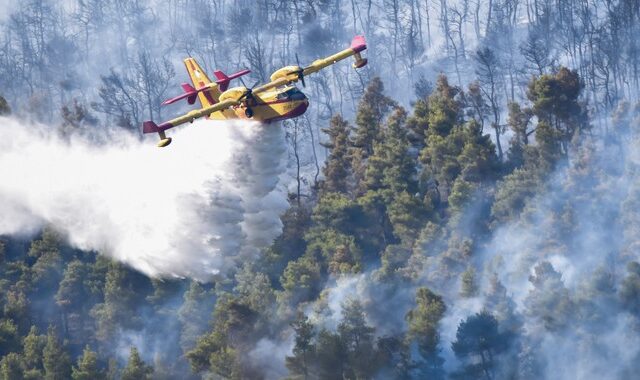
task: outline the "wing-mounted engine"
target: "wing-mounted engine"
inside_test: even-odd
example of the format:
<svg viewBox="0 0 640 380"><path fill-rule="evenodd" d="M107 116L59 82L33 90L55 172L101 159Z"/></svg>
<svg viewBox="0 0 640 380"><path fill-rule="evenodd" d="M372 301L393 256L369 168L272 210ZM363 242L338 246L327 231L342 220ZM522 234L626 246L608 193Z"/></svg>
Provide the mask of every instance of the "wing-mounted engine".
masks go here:
<svg viewBox="0 0 640 380"><path fill-rule="evenodd" d="M294 81L298 79L299 73L303 70L300 66L292 65L290 66L286 66L274 72L270 77L271 82L278 80L276 79L284 78L290 81Z"/></svg>
<svg viewBox="0 0 640 380"><path fill-rule="evenodd" d="M239 86L241 87L234 87L227 90L220 95L219 99L221 102L227 100L231 100L238 101L244 99L248 91L250 90L245 87Z"/></svg>

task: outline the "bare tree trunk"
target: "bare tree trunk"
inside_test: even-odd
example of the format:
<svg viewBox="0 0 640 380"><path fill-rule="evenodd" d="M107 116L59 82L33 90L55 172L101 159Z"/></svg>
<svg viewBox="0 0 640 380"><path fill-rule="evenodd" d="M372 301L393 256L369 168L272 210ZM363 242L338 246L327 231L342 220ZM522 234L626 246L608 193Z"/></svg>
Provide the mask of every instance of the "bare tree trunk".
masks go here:
<svg viewBox="0 0 640 380"><path fill-rule="evenodd" d="M431 37L431 27L429 7L429 0L425 0L426 21L427 25L427 30L428 46L431 47L432 38Z"/></svg>

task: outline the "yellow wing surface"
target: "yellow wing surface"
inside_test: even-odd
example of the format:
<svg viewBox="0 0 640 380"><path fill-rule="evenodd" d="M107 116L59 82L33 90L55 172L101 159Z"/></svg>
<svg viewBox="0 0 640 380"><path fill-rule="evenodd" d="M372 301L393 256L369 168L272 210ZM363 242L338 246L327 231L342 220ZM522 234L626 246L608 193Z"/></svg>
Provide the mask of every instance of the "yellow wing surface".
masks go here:
<svg viewBox="0 0 640 380"><path fill-rule="evenodd" d="M232 88L221 93L217 84L221 82L212 82L193 58L186 58L184 62L192 82L198 91L198 95L202 108L157 125L152 121L144 121L143 126L143 133L158 133L161 139L157 146L166 146L171 142L171 138L167 138L164 132L166 130L188 122L193 122L196 118L207 117L216 112L225 110L242 105L250 100L254 95L300 81L304 84L304 77L354 55L355 61L352 67L359 68L367 64L367 59L362 57L360 53L367 48L364 36L357 36L353 39L350 47L328 57L316 60L304 68L298 65L286 66L274 72L270 78L270 82L251 89L243 87ZM184 95L177 98L184 98ZM190 94L195 95L192 91Z"/></svg>
<svg viewBox="0 0 640 380"><path fill-rule="evenodd" d="M274 72L270 78L271 82L253 89L253 93L259 93L267 90L296 82L300 80L304 82L304 76L317 72L326 67L336 63L351 56L355 56L354 68L360 68L366 65L367 59L361 57L360 52L366 49L366 42L363 36L356 36L353 40L349 48L325 58L316 60L308 66L303 68L299 66L286 66Z"/></svg>
<svg viewBox="0 0 640 380"><path fill-rule="evenodd" d="M158 133L160 137L159 147L165 147L171 143L172 139L166 137L165 132L166 130L177 126L183 124L192 122L196 119L203 117L215 112L227 109L240 104L240 102L232 100L226 100L216 104L202 108L198 110L194 110L178 117L165 122L157 126L153 121L145 121L143 124L143 133Z"/></svg>

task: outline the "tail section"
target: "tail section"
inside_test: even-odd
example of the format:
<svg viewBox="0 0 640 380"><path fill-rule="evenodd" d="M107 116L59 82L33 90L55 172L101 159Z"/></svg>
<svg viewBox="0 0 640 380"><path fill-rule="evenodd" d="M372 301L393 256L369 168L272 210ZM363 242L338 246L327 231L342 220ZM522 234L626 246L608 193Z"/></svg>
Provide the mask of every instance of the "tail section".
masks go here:
<svg viewBox="0 0 640 380"><path fill-rule="evenodd" d="M220 70L217 70L213 72L215 73L214 74L217 79L216 83L217 82L221 91L225 91L228 86L230 79L225 73Z"/></svg>
<svg viewBox="0 0 640 380"><path fill-rule="evenodd" d="M193 58L185 58L184 63L194 87L197 89L212 83L204 71ZM202 108L204 108L217 104L220 92L215 86L213 86L209 89L198 93L198 98L200 101Z"/></svg>
<svg viewBox="0 0 640 380"><path fill-rule="evenodd" d="M198 91L192 87L189 83L182 83L181 86L184 92L180 95L176 97L165 100L161 105L166 105L174 103L178 101L186 98L190 105L194 104L197 96Z"/></svg>
<svg viewBox="0 0 640 380"><path fill-rule="evenodd" d="M228 88L229 84L232 79L238 78L251 72L250 70L245 69L233 74L228 76L223 72L219 70L214 71L214 74L217 78L216 82L218 85L219 90L225 92Z"/></svg>

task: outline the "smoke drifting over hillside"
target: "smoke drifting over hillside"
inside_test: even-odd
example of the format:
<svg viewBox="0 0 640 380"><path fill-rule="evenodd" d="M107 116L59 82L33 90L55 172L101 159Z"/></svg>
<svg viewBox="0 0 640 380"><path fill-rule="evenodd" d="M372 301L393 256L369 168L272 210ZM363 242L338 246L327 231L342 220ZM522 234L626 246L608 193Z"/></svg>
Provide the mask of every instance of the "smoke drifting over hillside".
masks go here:
<svg viewBox="0 0 640 380"><path fill-rule="evenodd" d="M262 126L255 123L202 121L174 133L175 142L166 149L157 149L152 138L142 141L128 134L112 136L105 133L90 138L73 136L67 141L59 136L55 130L42 125L29 125L4 117L0 122L0 131L5 138L0 143L0 174L3 179L0 189L0 234L13 234L36 230L46 223L51 223L67 235L71 244L81 249L101 251L152 276L185 276L200 279L207 279L233 265L235 259L256 253L256 248L267 244L279 233L281 226L279 215L287 207L285 190L279 179L284 171L283 157L285 150L282 128L278 125ZM100 147L89 140L112 140Z"/></svg>
<svg viewBox="0 0 640 380"><path fill-rule="evenodd" d="M428 257L413 282L400 286L376 282L376 270L327 283L321 303L326 303L324 316L309 312L319 325L334 329L346 300L357 299L365 306L369 323L377 327L379 336L390 333L387 324L393 327L403 326L407 311L415 305L413 297L418 286L428 286L443 295L448 310L440 324L440 349L446 371L453 373L462 365L452 350L458 326L467 318L485 309L497 317L502 330L516 332L520 336L503 355L497 369L498 378L508 378L507 374L517 374L517 378L598 379L626 378L637 370L638 348L632 343L639 340L637 321L621 300L628 262L640 260L636 247L638 239L636 211L633 207L638 197L638 131L622 132L614 141L584 136L571 154L568 162L564 162L549 176L536 196L528 200L520 216L496 225L485 239L477 243L469 264L475 269L478 292L474 297L460 295L461 277L456 276L444 282L437 274L448 271L439 258L446 252L422 252ZM478 232L459 226L457 232L465 236L478 236ZM492 277L504 286L505 294L492 288ZM470 204L466 213L473 213L476 205Z"/></svg>

